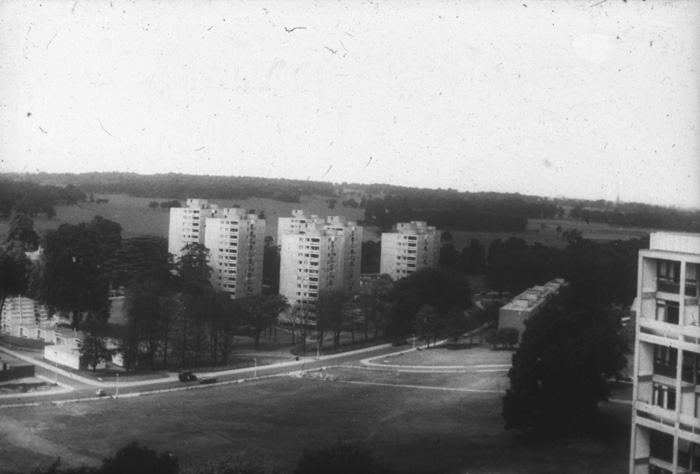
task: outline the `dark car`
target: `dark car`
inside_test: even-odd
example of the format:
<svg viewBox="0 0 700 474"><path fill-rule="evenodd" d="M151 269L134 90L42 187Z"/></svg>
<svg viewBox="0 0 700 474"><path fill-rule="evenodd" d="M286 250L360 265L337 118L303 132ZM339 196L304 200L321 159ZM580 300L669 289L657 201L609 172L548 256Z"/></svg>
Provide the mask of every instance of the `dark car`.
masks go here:
<svg viewBox="0 0 700 474"><path fill-rule="evenodd" d="M208 376L204 376L199 379L199 383L202 384L212 384L217 382L217 378L215 377Z"/></svg>
<svg viewBox="0 0 700 474"><path fill-rule="evenodd" d="M183 382L195 381L197 380L197 376L195 374L188 370L184 370L180 372L178 376L180 381Z"/></svg>

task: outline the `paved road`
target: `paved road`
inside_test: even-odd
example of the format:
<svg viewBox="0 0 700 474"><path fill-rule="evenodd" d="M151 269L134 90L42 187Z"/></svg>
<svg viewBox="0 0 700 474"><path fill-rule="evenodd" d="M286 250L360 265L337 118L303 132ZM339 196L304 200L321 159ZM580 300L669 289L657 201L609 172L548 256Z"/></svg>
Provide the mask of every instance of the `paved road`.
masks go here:
<svg viewBox="0 0 700 474"><path fill-rule="evenodd" d="M108 397L123 397L154 393L165 391L205 388L212 385L201 385L196 382L183 383L178 380L177 374L171 373L165 378L141 381L123 381L119 382L94 380L66 371L47 362L36 358L36 354L23 353L0 347L2 351L35 364L36 368L36 375L48 381L55 381L65 389L43 393L8 395L0 396L0 406L14 406L19 404L58 403L67 401L96 399L95 391L102 388ZM233 383L250 379L273 376L321 368L332 365L349 364L360 364L363 359L378 357L408 349L408 346L396 347L389 344L317 358L313 357L302 358L298 361L281 362L276 364L210 373L217 379L217 384ZM209 374L197 373L200 377Z"/></svg>

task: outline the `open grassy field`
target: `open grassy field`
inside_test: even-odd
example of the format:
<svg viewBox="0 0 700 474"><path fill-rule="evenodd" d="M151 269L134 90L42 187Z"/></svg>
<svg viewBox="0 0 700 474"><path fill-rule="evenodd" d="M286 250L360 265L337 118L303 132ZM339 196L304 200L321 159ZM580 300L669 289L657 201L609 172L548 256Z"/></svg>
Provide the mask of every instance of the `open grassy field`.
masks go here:
<svg viewBox="0 0 700 474"><path fill-rule="evenodd" d="M123 195L102 195L96 197L109 199L108 203L99 204L91 203L82 203L78 206L60 206L56 208L57 216L50 221L42 216L34 217L35 227L40 234L48 229L55 229L62 223L76 223L90 221L96 214L120 223L122 227L122 236L126 238L142 235L156 235L164 237L168 236L169 211L160 209L154 210L147 207L150 201L162 202L168 199L141 198ZM545 245L563 248L568 244L556 231L557 226L561 226L563 230L577 229L582 232L585 238L602 241L620 239L628 239L647 235L652 229L626 228L616 227L595 223L588 224L572 219L531 219L525 232L471 232L453 231L453 241L458 251L468 245L472 239L477 239L488 247L491 241L497 238L504 240L511 236L519 237L529 243L539 242ZM237 204L248 210L265 211L266 217L266 234L276 238L278 217L291 216L292 209L304 209L307 214L316 214L322 217L330 215L341 215L351 220L360 220L364 218L364 210L338 207L330 210L327 205L327 198L322 196L304 196L300 203L288 203L259 198L254 198L243 200L210 200L221 207L230 207ZM364 240L380 240L376 227L367 226L364 232ZM4 240L9 228L9 221L0 221L0 240Z"/></svg>
<svg viewBox="0 0 700 474"><path fill-rule="evenodd" d="M625 472L628 458L630 409L627 404L607 403L603 411L617 415L623 424L622 433L602 440L568 439L524 443L512 432L503 430L501 415L501 394L507 385L506 373L478 372L439 374L422 374L372 370L355 367L339 367L311 373L301 378L284 377L194 391L98 402L0 410L0 472L28 471L37 467L46 467L60 455L64 464L93 464L133 440L160 451L169 449L184 463L217 456L230 451L244 451L249 456L270 460L284 468L292 466L304 448L324 446L339 438L348 441L358 441L378 458L405 473L596 473L609 474ZM468 359L470 351L459 351Z"/></svg>
<svg viewBox="0 0 700 474"><path fill-rule="evenodd" d="M511 236L519 238L530 244L538 243L557 248L565 248L569 242L556 231L557 226L562 226L562 232L576 229L581 232L584 238L602 242L613 240L626 240L648 236L652 229L617 227L599 223L587 223L573 219L529 219L526 231L522 232L472 232L452 231L454 245L459 250L469 245L472 239L477 239L488 248L491 241L499 238L505 241Z"/></svg>
<svg viewBox="0 0 700 474"><path fill-rule="evenodd" d="M120 223L122 227L122 237L127 238L142 235L168 236L169 211L160 209L152 210L147 205L152 201L162 202L167 199L141 198L124 195L101 195L96 197L108 199L109 203L81 203L76 206L56 206L56 217L48 221L43 215L34 218L35 229L40 233L48 229L55 229L62 223L74 224L92 220L96 214ZM278 217L291 216L292 209L303 209L308 214L316 214L322 217L330 215L341 215L351 220L364 219L364 210L337 207L329 210L325 196L304 196L300 203L287 203L268 199L254 198L243 200L209 200L221 207L230 207L236 204L248 210L265 211L266 217L266 234L276 238ZM0 221L0 241L4 239L9 229L9 221ZM372 237L372 231L367 233Z"/></svg>

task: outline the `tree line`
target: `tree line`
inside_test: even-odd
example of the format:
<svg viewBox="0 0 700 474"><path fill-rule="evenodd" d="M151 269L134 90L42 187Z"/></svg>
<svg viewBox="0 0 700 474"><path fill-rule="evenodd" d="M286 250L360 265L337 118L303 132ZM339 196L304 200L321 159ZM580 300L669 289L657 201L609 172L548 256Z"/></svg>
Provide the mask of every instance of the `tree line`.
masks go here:
<svg viewBox="0 0 700 474"><path fill-rule="evenodd" d="M34 217L42 213L49 219L55 217L56 213L54 207L58 205L68 205L86 201L86 194L80 189L72 184L65 187L53 185L42 185L28 181L15 181L3 178L0 182L0 218L7 219L13 215L19 213Z"/></svg>
<svg viewBox="0 0 700 474"><path fill-rule="evenodd" d="M665 208L656 206L638 204L634 206L628 206L628 210L617 209L613 210L589 209L584 208L580 205L575 206L569 213L570 217L588 222L597 222L617 226L663 229L687 232L700 232L700 211L691 211Z"/></svg>
<svg viewBox="0 0 700 474"><path fill-rule="evenodd" d="M95 172L82 174L62 173L25 175L36 181L55 181L73 184L89 193L112 194L126 194L137 197L174 199L183 200L193 196L209 199L246 199L252 197L268 198L284 202L300 202L301 196L312 195L333 196L335 191L332 183L303 180L261 178L255 177L199 175L191 175L171 173L165 174L143 175L121 172Z"/></svg>
<svg viewBox="0 0 700 474"><path fill-rule="evenodd" d="M521 232L525 230L528 222L528 215L540 213L533 208L534 204L529 205L519 200L489 200L469 201L461 198L449 199L433 196L429 200L420 195L393 195L380 198L365 200L361 205L365 210L364 225L377 225L381 231L388 231L399 222L422 221L439 228L463 231L490 231Z"/></svg>
<svg viewBox="0 0 700 474"><path fill-rule="evenodd" d="M542 284L554 278L562 278L571 284L572 297L582 306L606 304L630 305L636 295L636 279L638 251L649 247L648 238L599 242L583 238L578 232L572 234L566 249L559 249L538 243L530 244L519 238L494 239L487 248L477 240L472 240L469 246L458 252L450 239L442 243L438 265L452 269L464 275L485 275L487 285L492 290L516 295L533 286Z"/></svg>

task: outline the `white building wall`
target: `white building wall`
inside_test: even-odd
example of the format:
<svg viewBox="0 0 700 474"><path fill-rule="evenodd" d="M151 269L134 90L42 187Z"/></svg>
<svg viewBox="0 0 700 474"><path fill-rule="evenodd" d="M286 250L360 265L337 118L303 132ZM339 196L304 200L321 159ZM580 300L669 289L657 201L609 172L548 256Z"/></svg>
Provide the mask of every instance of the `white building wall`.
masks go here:
<svg viewBox="0 0 700 474"><path fill-rule="evenodd" d="M206 228L204 244L209 250L212 273L211 281L215 288L229 292L233 298L241 298L262 293L262 271L264 248L265 220L259 218L254 214L246 214L244 210L235 208L218 210L215 217L206 218Z"/></svg>
<svg viewBox="0 0 700 474"><path fill-rule="evenodd" d="M314 308L319 292L338 290L347 296L359 292L359 285L363 228L338 216L329 218L325 221L315 218L295 228L290 225L279 226L284 230L280 233L281 251L280 293L286 297L291 305L305 303Z"/></svg>
<svg viewBox="0 0 700 474"><path fill-rule="evenodd" d="M394 232L382 234L382 240L380 264L380 273L389 275L395 280L405 277L423 268L438 266L441 232L432 226L427 226L425 222L414 221L410 223L398 223Z"/></svg>
<svg viewBox="0 0 700 474"><path fill-rule="evenodd" d="M700 322L698 318L698 275L700 268L700 234L658 232L651 234L649 250L642 250L639 255L635 351L632 432L631 437L630 474L657 472L682 473L700 472Z"/></svg>
<svg viewBox="0 0 700 474"><path fill-rule="evenodd" d="M173 254L176 258L180 256L183 248L186 244L193 243L204 243L206 227L206 219L216 214L218 207L215 205L210 205L207 200L201 199L188 199L186 203L186 207L170 209L170 216L168 246L169 253Z"/></svg>

